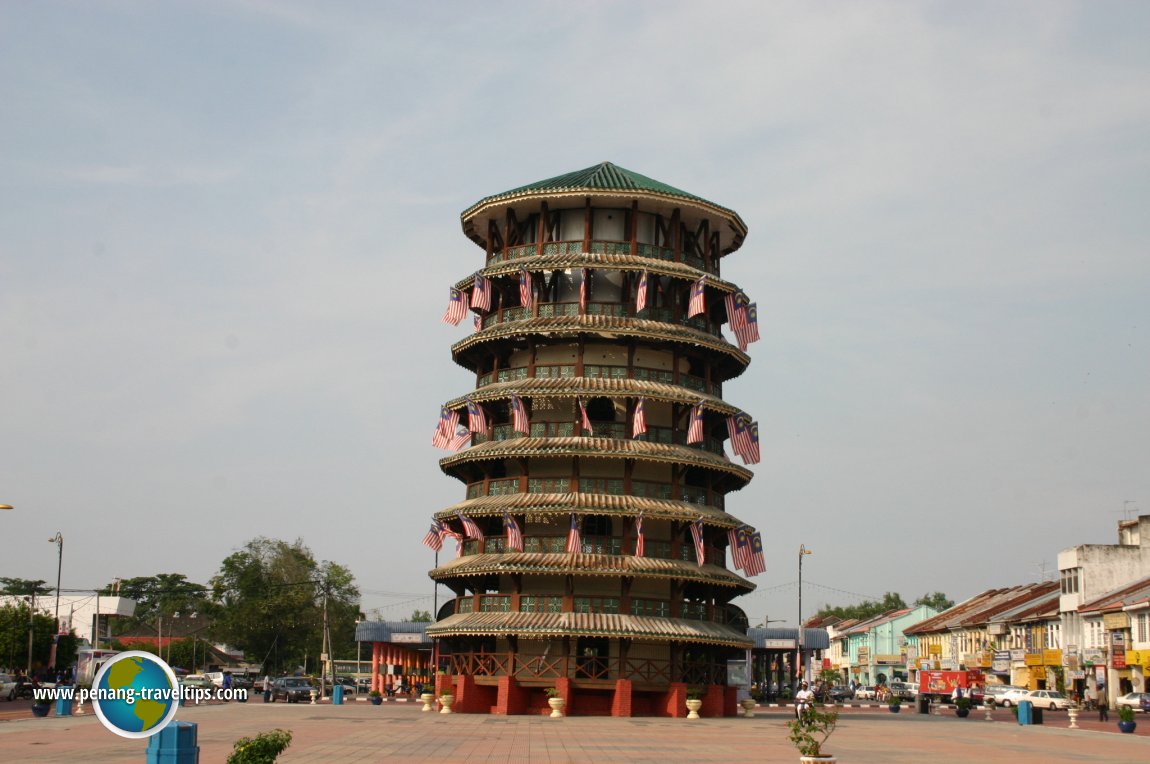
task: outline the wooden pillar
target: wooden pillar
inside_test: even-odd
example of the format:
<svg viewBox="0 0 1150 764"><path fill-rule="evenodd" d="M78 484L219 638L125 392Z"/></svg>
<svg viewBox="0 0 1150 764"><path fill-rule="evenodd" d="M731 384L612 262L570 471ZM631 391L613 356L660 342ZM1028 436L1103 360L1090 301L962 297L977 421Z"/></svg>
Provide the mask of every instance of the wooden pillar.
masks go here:
<svg viewBox="0 0 1150 764"><path fill-rule="evenodd" d="M381 645L379 642L372 642L372 648L371 691L380 691L380 667Z"/></svg>
<svg viewBox="0 0 1150 764"><path fill-rule="evenodd" d="M590 244L592 236L592 216L591 197L587 196L585 200L585 220L583 246L582 250L585 254L590 251Z"/></svg>
<svg viewBox="0 0 1150 764"><path fill-rule="evenodd" d="M633 257L638 255L637 229L638 207L638 199L632 200L631 215L631 223L629 235L630 241L630 250Z"/></svg>

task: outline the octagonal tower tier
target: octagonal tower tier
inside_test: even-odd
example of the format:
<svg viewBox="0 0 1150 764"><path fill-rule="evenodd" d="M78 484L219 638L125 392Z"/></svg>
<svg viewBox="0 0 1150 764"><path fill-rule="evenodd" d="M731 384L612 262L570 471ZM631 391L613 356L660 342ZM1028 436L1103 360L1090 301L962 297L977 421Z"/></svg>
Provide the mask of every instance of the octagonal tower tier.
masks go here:
<svg viewBox="0 0 1150 764"><path fill-rule="evenodd" d="M462 213L463 231L486 252L483 268L454 286L455 321L468 303L479 316L474 333L452 346L453 359L476 376L473 391L443 405L441 446L466 424L473 432L469 446L441 460L441 468L465 486L465 499L437 513L431 535L455 536L460 554L431 571L431 577L454 592L427 632L437 640L440 690L454 689L457 711L523 713L546 707L544 689L557 688L576 712L624 715L680 715L687 685L708 688L703 713L734 715L734 688L726 687L727 660L745 656L747 618L731 601L755 586L725 563L728 546L743 574L761 572L761 543L754 531L726 511L727 495L749 483L751 472L727 458L723 443L733 431L740 433L735 451L757 462L757 427L722 397L724 383L742 373L750 358L721 334L722 323L736 323L742 348L756 317L741 291L721 278L720 260L740 247L747 228L736 212L611 164L605 163L483 199Z"/></svg>

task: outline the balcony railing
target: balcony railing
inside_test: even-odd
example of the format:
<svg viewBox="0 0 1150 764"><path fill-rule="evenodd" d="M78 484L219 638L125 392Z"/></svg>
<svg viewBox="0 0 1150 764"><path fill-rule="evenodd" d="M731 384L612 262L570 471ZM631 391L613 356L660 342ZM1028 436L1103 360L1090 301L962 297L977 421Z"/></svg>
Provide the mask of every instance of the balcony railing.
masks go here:
<svg viewBox="0 0 1150 764"><path fill-rule="evenodd" d="M707 604L683 600L680 604L678 619L708 621L724 624L745 624L745 615L742 610L734 606L715 605L713 619L707 619ZM511 595L492 593L455 598L454 608L447 611L459 614L473 613L474 601L478 597L480 613L492 612L507 613L513 612ZM573 612L588 614L622 614L620 597L596 596L574 596L573 601ZM563 613L564 597L557 595L522 595L518 612L531 613ZM649 598L633 598L630 607L630 614L637 616L671 618L671 601Z"/></svg>
<svg viewBox="0 0 1150 764"><path fill-rule="evenodd" d="M511 495L519 493L520 478L503 478L489 481L486 494L482 481L468 484L466 494L468 500L489 496ZM576 492L581 493L613 495L627 495L624 490L625 482L620 478L585 478L578 479ZM651 481L631 480L631 495L644 498L673 500L673 485ZM529 478L526 493L571 493L571 479L567 477ZM690 485L681 487L681 501L723 509L725 505L725 497L715 492L708 501L706 488Z"/></svg>
<svg viewBox="0 0 1150 764"><path fill-rule="evenodd" d="M535 243L510 246L504 251L495 251L487 260L488 265L535 257L540 253L540 247ZM578 255L584 253L583 240L544 242L541 252L544 256L567 255ZM627 241L594 240L590 241L590 254L622 255L631 255L631 243ZM637 246L637 256L671 262L676 262L674 249L640 242ZM679 261L701 270L706 270L714 275L719 275L715 269L707 269L704 259L684 251Z"/></svg>
<svg viewBox="0 0 1150 764"><path fill-rule="evenodd" d="M529 436L539 438L570 437L584 434L581 427L577 433L574 422L531 422ZM671 444L686 445L687 434L682 431L675 431L670 428L647 425L647 431L639 439L649 442ZM631 440L630 426L620 422L610 422L592 421L593 430L595 437ZM512 440L526 436L514 429L512 423L492 425L490 437L484 433L475 433L472 437L473 444L491 441ZM703 450L720 455L723 453L723 441L713 438L705 438L702 444Z"/></svg>
<svg viewBox="0 0 1150 764"><path fill-rule="evenodd" d="M579 316L579 302L547 302L537 301L533 313L522 307L501 308L482 316L482 328L486 329L501 324L523 320L534 317L544 318ZM716 337L721 337L720 324L710 322L702 315L691 317L682 316L676 321L670 309L651 307L639 312L635 317L641 319L676 325L690 326ZM622 317L631 315L629 307L616 303L589 303L587 315L609 315Z"/></svg>
<svg viewBox="0 0 1150 764"><path fill-rule="evenodd" d="M638 367L633 368L633 377L629 377L629 367L589 364L585 364L583 370L583 378L600 379L624 379L631 378L668 384L675 384L673 373L667 370ZM524 366L480 374L477 378L477 387L483 387L490 384L525 380L529 378L529 369ZM718 382L707 383L704 378L680 372L678 385L698 392L709 393L721 398L722 392L722 384ZM576 366L572 363L558 365L539 365L535 367L535 378L560 379L576 379Z"/></svg>
<svg viewBox="0 0 1150 764"><path fill-rule="evenodd" d="M447 663L449 673L473 676L513 676L520 680L569 678L610 680L627 679L645 684L667 684L678 682L701 686L726 684L727 667L725 662L681 659L677 661L661 659L628 658L624 660L603 656L575 656L565 657L537 656L507 653L468 652L442 656Z"/></svg>

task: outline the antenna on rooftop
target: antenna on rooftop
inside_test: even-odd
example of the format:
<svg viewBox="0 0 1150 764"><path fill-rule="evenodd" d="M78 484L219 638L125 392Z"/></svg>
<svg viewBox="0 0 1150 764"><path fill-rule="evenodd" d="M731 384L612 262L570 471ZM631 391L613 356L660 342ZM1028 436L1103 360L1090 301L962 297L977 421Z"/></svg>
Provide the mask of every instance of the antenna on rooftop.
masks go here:
<svg viewBox="0 0 1150 764"><path fill-rule="evenodd" d="M1136 506L1134 509L1129 509L1129 505L1138 503L1134 500L1124 500L1122 512L1125 520L1135 519L1129 515L1132 512L1136 514L1138 510Z"/></svg>
<svg viewBox="0 0 1150 764"><path fill-rule="evenodd" d="M1053 573L1048 580L1047 571L1049 564L1047 561L1043 560L1039 562L1032 563L1040 572L1040 581L1053 580Z"/></svg>

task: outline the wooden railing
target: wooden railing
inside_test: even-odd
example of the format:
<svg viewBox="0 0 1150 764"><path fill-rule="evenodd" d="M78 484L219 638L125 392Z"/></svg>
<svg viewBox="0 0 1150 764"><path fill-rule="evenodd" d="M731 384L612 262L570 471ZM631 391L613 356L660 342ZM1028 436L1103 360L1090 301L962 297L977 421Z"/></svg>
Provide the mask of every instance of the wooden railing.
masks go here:
<svg viewBox="0 0 1150 764"><path fill-rule="evenodd" d="M671 384L675 384L673 371L662 369L592 364L585 364L583 370L583 378L612 379L624 379L631 378ZM525 367L516 367L477 375L477 387L483 387L489 384L524 380L529 378L529 369ZM722 396L722 384L718 382L707 383L706 379L680 371L678 385L699 392L710 393L718 397ZM573 363L560 365L536 365L535 370L535 378L575 378L576 367Z"/></svg>
<svg viewBox="0 0 1150 764"><path fill-rule="evenodd" d="M722 337L719 322L709 322L705 316L699 315L691 317L683 316L676 320L670 308L652 307L634 314L630 307L618 303L588 303L587 315L610 315L622 317L631 316L641 319L692 327L716 337ZM580 306L578 302L547 302L537 301L532 312L523 307L508 307L500 308L484 315L481 324L483 329L510 322L521 321L531 318L572 317L580 315Z"/></svg>
<svg viewBox="0 0 1150 764"><path fill-rule="evenodd" d="M473 676L513 676L519 679L552 679L563 678L601 680L628 679L646 684L668 684L672 682L683 682L700 686L726 683L726 664L721 662L680 660L628 658L624 660L600 656L534 656L511 653L480 653L455 653L443 657L447 664L449 673Z"/></svg>
<svg viewBox="0 0 1150 764"><path fill-rule="evenodd" d="M541 254L545 256L562 255L578 255L584 253L583 240L578 240L545 242L541 248L535 243L517 245L493 253L487 260L488 265L535 257ZM631 243L627 241L591 240L589 252L593 254L622 255L626 256L631 254ZM673 248L646 243L637 243L637 256L671 262L676 262L675 252ZM714 275L719 275L715 269L707 269L703 258L684 251L678 261L701 270L706 270Z"/></svg>
<svg viewBox="0 0 1150 764"><path fill-rule="evenodd" d="M623 478L579 478L576 492L612 495L631 495L645 498L673 500L673 485L652 481L632 480L630 494L625 494ZM489 481L486 494L482 480L467 485L466 498L473 499L488 496L513 495L519 493L520 478L503 478ZM696 486L682 486L680 490L680 501L723 509L725 505L725 496L714 492L708 501L706 488ZM529 478L526 493L570 493L570 478Z"/></svg>

